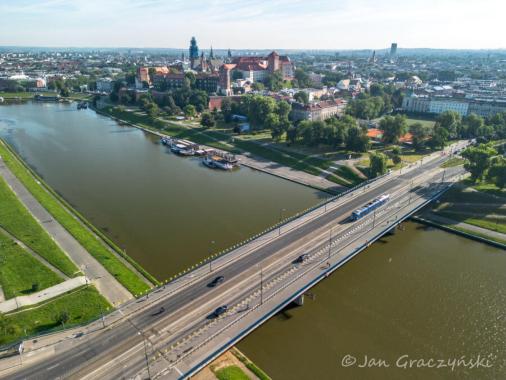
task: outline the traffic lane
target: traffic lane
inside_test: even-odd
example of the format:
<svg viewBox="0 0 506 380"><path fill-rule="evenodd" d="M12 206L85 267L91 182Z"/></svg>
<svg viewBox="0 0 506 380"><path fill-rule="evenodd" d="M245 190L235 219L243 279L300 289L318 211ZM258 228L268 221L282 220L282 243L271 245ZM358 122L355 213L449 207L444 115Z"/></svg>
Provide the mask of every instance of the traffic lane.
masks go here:
<svg viewBox="0 0 506 380"><path fill-rule="evenodd" d="M296 241L309 233L326 225L338 217L344 218L355 209L366 203L371 199L395 187L402 182L398 179L393 179L352 199L337 209L329 212L283 235L279 238L256 250L254 254L250 254L246 256L220 271L219 269L215 274L233 277L243 272L247 268L262 261L284 246L290 241ZM151 324L150 314L154 313L162 304L170 312L204 294L215 290L207 287L208 277L168 298L171 302L164 300L158 302L140 315L134 318L138 328L142 329ZM116 328L113 334L116 339L105 336L99 340L97 344L88 344L88 349L84 354L80 347L76 347L75 352L67 356L66 363L61 363L60 359L54 361L59 363L54 371L75 367L76 362L80 362L88 356L97 354L97 348L102 348L109 351L121 343L121 339L117 339L124 334L116 334ZM413 178L422 172L439 165L439 160L428 165L417 168L402 176L408 179ZM46 361L41 368L51 368ZM30 375L29 371L25 374Z"/></svg>

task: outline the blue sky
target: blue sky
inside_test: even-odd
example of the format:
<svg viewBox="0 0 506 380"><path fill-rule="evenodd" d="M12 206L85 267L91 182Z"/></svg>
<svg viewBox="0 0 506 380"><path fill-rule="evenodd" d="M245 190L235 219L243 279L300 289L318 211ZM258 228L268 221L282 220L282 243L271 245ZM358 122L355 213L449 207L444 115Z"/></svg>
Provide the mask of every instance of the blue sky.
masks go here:
<svg viewBox="0 0 506 380"><path fill-rule="evenodd" d="M0 45L106 47L165 47L186 48L191 35L195 35L201 48L207 48L212 45L217 48L272 48L337 49L384 48L395 41L402 47L461 48L506 48L505 0L254 0L0 0Z"/></svg>

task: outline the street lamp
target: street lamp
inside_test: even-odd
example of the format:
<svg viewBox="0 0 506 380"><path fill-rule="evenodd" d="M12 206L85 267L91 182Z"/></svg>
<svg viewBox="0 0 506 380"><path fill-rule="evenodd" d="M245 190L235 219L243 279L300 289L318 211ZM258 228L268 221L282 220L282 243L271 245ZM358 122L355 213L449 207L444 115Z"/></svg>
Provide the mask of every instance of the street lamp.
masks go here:
<svg viewBox="0 0 506 380"><path fill-rule="evenodd" d="M263 269L264 268L260 267L260 303L262 306L263 302Z"/></svg>
<svg viewBox="0 0 506 380"><path fill-rule="evenodd" d="M212 256L213 248L215 243L214 239L212 242L211 240L210 252L210 256ZM209 265L210 271L211 273L212 271L212 257L210 257Z"/></svg>
<svg viewBox="0 0 506 380"><path fill-rule="evenodd" d="M332 228L330 228L329 233L329 246L328 257L330 260L331 255L331 251L332 235Z"/></svg>
<svg viewBox="0 0 506 380"><path fill-rule="evenodd" d="M281 210L280 208L279 218L279 222L278 235L279 237L281 233L281 229L282 213L287 210L283 208Z"/></svg>

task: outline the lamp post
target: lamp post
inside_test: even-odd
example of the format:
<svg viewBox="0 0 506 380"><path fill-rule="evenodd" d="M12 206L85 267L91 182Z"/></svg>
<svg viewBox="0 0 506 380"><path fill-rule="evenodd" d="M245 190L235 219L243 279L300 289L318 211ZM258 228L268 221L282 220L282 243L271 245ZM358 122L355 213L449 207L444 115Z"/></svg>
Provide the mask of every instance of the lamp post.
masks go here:
<svg viewBox="0 0 506 380"><path fill-rule="evenodd" d="M331 251L332 235L332 228L330 228L329 233L329 244L328 257L330 260L331 255Z"/></svg>
<svg viewBox="0 0 506 380"><path fill-rule="evenodd" d="M212 242L211 240L210 252L210 256L212 256L213 248L215 243L214 239ZM212 271L212 257L210 257L209 265L210 271L211 273Z"/></svg>
<svg viewBox="0 0 506 380"><path fill-rule="evenodd" d="M147 370L148 374L148 378L150 379L152 378L151 376L149 362L147 353L146 338L140 332L138 333L142 336L144 344L145 357Z"/></svg>
<svg viewBox="0 0 506 380"><path fill-rule="evenodd" d="M263 303L263 268L260 266L259 265L260 271L260 305L264 304Z"/></svg>
<svg viewBox="0 0 506 380"><path fill-rule="evenodd" d="M282 208L281 210L280 208L279 217L279 221L278 236L282 235L281 234L281 227L282 215L285 210L286 212L286 209Z"/></svg>

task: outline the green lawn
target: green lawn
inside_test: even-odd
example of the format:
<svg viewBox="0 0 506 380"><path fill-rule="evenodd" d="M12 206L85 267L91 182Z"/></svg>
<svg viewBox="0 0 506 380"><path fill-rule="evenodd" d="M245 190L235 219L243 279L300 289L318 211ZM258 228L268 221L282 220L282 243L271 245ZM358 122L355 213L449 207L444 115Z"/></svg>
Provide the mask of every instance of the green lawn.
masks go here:
<svg viewBox="0 0 506 380"><path fill-rule="evenodd" d="M51 238L43 228L32 216L8 186L4 180L0 177L0 225L6 230L64 273L71 277L77 274L79 270L68 257ZM0 154L5 160L8 157L2 152L0 147Z"/></svg>
<svg viewBox="0 0 506 380"><path fill-rule="evenodd" d="M234 347L231 351L236 357L239 360L251 371L261 380L272 380L265 372L254 363L244 356L238 349Z"/></svg>
<svg viewBox="0 0 506 380"><path fill-rule="evenodd" d="M457 157L453 157L441 165L441 168L446 168L455 167L461 165L463 165L465 161L464 159Z"/></svg>
<svg viewBox="0 0 506 380"><path fill-rule="evenodd" d="M61 278L41 263L9 237L5 235L0 231L0 282L6 299L29 294L35 291L41 290L57 284L63 281ZM36 288L32 289L32 284L37 284Z"/></svg>
<svg viewBox="0 0 506 380"><path fill-rule="evenodd" d="M150 288L136 273L131 270L118 258L112 253L109 249L90 229L93 229L98 235L99 233L91 224L87 224L87 229L81 222L87 223L83 217L75 212L81 221L64 208L59 201L64 202L56 193L49 188L44 187L41 179L35 179L33 175L14 155L4 143L0 141L0 154L8 166L34 196L52 215L57 220L71 233L90 254L94 257L122 284L134 295L141 293ZM127 256L124 257L128 260L153 281L157 281L145 271L133 260ZM107 241L110 246L114 247L113 242ZM67 208L72 208L66 204ZM102 239L106 239L102 234ZM121 252L117 247L117 252Z"/></svg>
<svg viewBox="0 0 506 380"><path fill-rule="evenodd" d="M411 117L407 119L407 122L408 126L412 126L411 125L416 123L420 123L425 126L432 127L430 128L434 127L435 123L435 121L421 118L417 118Z"/></svg>
<svg viewBox="0 0 506 380"><path fill-rule="evenodd" d="M501 232L506 234L506 209L501 207L504 203L503 199L493 196L489 192L479 191L471 191L475 187L480 188L480 186L469 187L469 181L463 181L460 186L455 186L442 196L439 202L433 204L432 209L436 214L452 219L456 221L473 225L493 231Z"/></svg>
<svg viewBox="0 0 506 380"><path fill-rule="evenodd" d="M249 380L249 377L237 366L233 365L228 367L222 368L220 369L215 372L216 377L220 380Z"/></svg>
<svg viewBox="0 0 506 380"><path fill-rule="evenodd" d="M48 91L46 92L0 92L0 97L2 97L5 99L13 99L17 98L24 99L31 99L35 97L35 95L52 96L58 95L54 92Z"/></svg>
<svg viewBox="0 0 506 380"><path fill-rule="evenodd" d="M58 321L58 315L63 312L67 313L68 321L64 324L67 327L84 324L100 316L102 311L106 312L110 306L106 300L99 294L93 286L85 286L67 293L35 307L17 312L10 313L0 317L0 344L15 342L26 336L31 336L49 331L53 331L63 327Z"/></svg>
<svg viewBox="0 0 506 380"><path fill-rule="evenodd" d="M483 193L500 197L506 197L506 189L500 189L494 184L483 182L472 186L474 187L473 188Z"/></svg>

